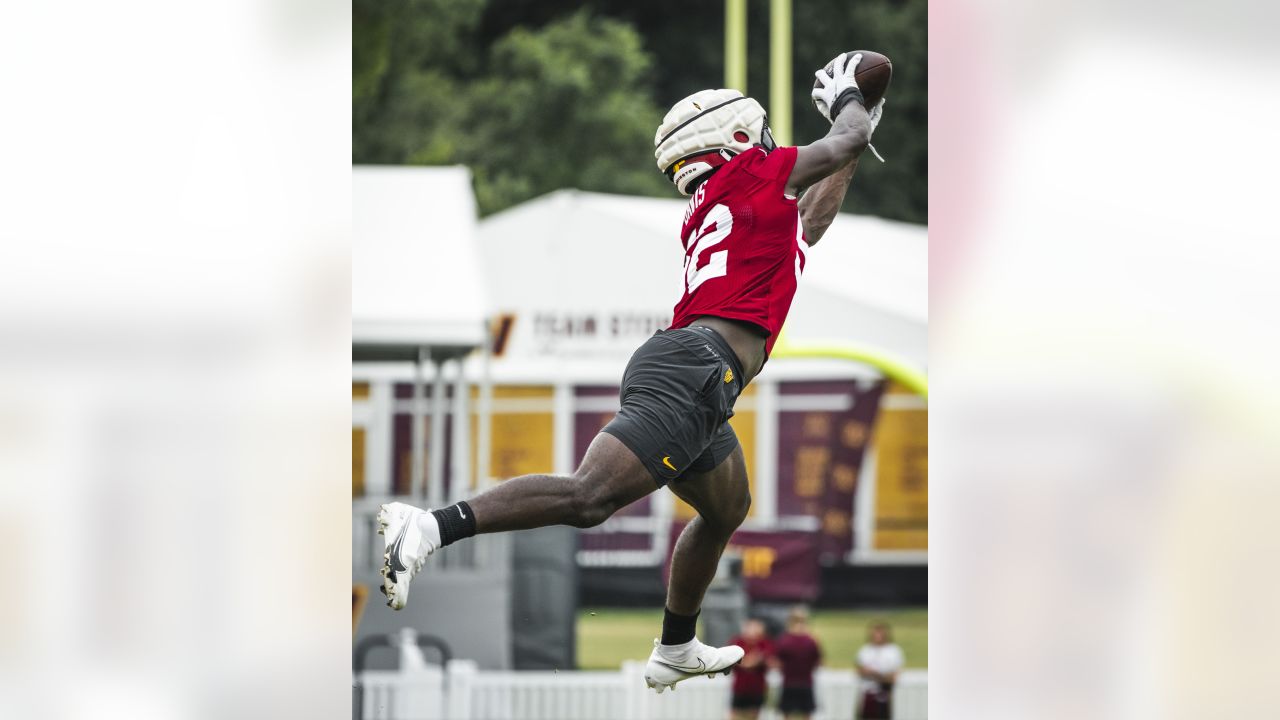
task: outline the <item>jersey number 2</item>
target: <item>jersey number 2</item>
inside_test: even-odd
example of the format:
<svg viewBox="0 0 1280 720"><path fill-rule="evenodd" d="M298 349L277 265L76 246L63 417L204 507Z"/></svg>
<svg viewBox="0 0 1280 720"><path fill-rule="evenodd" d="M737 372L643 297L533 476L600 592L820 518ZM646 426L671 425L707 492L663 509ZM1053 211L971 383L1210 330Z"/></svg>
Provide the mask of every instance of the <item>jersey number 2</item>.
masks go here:
<svg viewBox="0 0 1280 720"><path fill-rule="evenodd" d="M728 207L722 204L717 204L709 210L701 226L692 241L693 247L686 260L685 273L687 293L691 294L705 281L727 275L727 250L720 250L711 254L706 265L698 268L700 257L706 250L719 243L731 233L733 222L733 217Z"/></svg>

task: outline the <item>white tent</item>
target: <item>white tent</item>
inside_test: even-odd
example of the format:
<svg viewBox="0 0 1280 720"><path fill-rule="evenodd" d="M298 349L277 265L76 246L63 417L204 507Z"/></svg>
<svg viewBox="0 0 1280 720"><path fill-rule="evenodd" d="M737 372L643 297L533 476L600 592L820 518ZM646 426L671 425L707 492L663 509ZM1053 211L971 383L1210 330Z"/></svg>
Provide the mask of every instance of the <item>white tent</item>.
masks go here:
<svg viewBox="0 0 1280 720"><path fill-rule="evenodd" d="M465 167L381 167L359 166L352 169L353 238L352 303L353 352L358 359L416 360L420 348L472 348L481 344L484 330L483 282L476 250L476 213L469 172Z"/></svg>
<svg viewBox="0 0 1280 720"><path fill-rule="evenodd" d="M494 370L501 379L537 378L616 383L629 356L656 328L664 327L681 292L683 255L677 234L687 205L685 200L644 198L567 190L555 192L481 221L479 235L490 314L511 319L508 344ZM922 369L927 363L927 229L923 226L842 214L807 256L807 266L786 327L793 341L844 341L888 352ZM777 366L824 366L820 361L770 362L765 372L790 374Z"/></svg>

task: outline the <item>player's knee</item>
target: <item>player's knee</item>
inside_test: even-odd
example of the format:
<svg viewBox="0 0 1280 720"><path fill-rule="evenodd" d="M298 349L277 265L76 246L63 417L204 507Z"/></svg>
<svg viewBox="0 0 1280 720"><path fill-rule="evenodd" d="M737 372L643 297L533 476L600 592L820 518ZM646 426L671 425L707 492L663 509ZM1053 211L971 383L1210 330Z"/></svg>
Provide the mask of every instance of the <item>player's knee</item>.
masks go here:
<svg viewBox="0 0 1280 720"><path fill-rule="evenodd" d="M741 525L745 520L749 512L751 505L751 498L749 492L743 492L734 504L731 519L734 530Z"/></svg>
<svg viewBox="0 0 1280 720"><path fill-rule="evenodd" d="M568 524L574 527L582 529L595 527L601 524L611 516L612 512L604 508L587 505L581 505L576 508L571 520Z"/></svg>
<svg viewBox="0 0 1280 720"><path fill-rule="evenodd" d="M731 533L737 529L745 520L749 512L751 501L750 497L748 493L744 493L731 501L724 516L723 524L726 532Z"/></svg>
<svg viewBox="0 0 1280 720"><path fill-rule="evenodd" d="M727 499L723 505L711 516L704 515L703 518L713 530L726 537L731 536L745 520L749 512L751 501L749 493L743 493L739 496Z"/></svg>
<svg viewBox="0 0 1280 720"><path fill-rule="evenodd" d="M600 525L612 515L619 507L606 486L588 477L578 479L573 493L571 517L568 524L580 528L588 528Z"/></svg>

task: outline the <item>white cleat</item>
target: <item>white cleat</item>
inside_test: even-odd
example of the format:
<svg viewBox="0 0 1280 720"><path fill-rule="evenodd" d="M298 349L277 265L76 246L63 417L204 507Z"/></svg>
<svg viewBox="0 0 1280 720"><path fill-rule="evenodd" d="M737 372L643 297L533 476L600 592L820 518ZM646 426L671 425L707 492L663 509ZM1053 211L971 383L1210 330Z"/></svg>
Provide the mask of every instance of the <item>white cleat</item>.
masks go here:
<svg viewBox="0 0 1280 720"><path fill-rule="evenodd" d="M668 688L674 691L677 683L690 678L702 675L712 678L719 674L730 675L732 667L738 664L745 654L743 649L737 646L729 646L718 648L703 644L696 639L682 646L663 646L657 639L645 670L645 681L647 686L660 694Z"/></svg>
<svg viewBox="0 0 1280 720"><path fill-rule="evenodd" d="M377 517L378 533L385 536L384 562L380 571L384 581L380 589L387 598L387 605L396 611L402 609L406 604L411 580L421 568L424 561L437 547L422 533L417 521L425 511L403 503L394 502L382 505Z"/></svg>

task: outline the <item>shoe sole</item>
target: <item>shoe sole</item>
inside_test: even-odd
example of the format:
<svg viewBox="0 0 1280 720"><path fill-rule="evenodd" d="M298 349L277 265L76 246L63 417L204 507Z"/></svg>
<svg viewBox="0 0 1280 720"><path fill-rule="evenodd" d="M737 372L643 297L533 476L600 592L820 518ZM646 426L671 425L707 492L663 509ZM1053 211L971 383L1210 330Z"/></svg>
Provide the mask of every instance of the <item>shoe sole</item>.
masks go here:
<svg viewBox="0 0 1280 720"><path fill-rule="evenodd" d="M380 592L387 598L386 604L394 610L401 610L403 606L397 608L394 604L393 590L390 586L389 572L391 544L386 544L384 549L383 562L380 573L383 579L382 583L379 587ZM377 534L385 537L391 522L391 513L386 505L382 505L377 516Z"/></svg>

